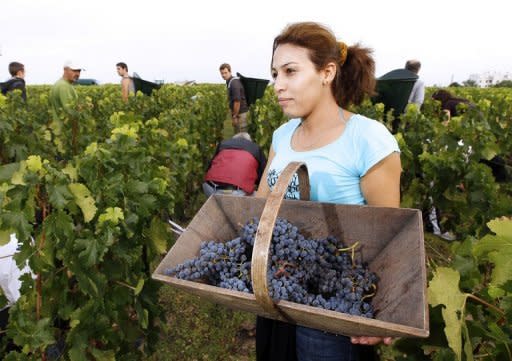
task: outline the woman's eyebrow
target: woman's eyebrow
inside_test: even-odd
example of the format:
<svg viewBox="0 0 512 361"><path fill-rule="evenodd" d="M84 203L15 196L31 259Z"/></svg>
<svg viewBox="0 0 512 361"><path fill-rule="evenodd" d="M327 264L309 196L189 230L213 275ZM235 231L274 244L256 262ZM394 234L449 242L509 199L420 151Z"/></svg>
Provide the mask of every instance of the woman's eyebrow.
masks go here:
<svg viewBox="0 0 512 361"><path fill-rule="evenodd" d="M287 63L286 63L277 67L278 68L282 68L293 64L297 64L296 62L292 61ZM272 67L273 71L276 67Z"/></svg>

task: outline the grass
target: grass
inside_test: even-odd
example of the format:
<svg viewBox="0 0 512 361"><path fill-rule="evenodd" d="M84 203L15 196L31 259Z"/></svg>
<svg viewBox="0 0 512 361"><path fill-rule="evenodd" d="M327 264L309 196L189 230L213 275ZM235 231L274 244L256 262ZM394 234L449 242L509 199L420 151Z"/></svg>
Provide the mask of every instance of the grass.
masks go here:
<svg viewBox="0 0 512 361"><path fill-rule="evenodd" d="M249 313L234 311L201 298L189 294L169 286L164 286L161 291L160 302L167 311L167 322L163 326L156 354L147 359L153 361L219 360L232 361L250 361L255 360L255 316Z"/></svg>

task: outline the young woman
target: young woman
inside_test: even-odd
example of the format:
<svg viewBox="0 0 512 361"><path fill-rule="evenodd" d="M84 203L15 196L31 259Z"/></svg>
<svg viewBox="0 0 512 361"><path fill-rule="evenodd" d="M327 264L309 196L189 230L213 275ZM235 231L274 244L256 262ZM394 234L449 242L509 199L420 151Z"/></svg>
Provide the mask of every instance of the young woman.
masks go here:
<svg viewBox="0 0 512 361"><path fill-rule="evenodd" d="M319 24L307 22L288 25L274 40L271 69L276 96L285 114L291 119L274 132L268 161L257 195L263 197L267 196L280 173L290 161L302 161L307 164L311 187L311 200L344 204L365 204L377 206L399 207L401 167L398 144L392 135L381 123L345 110L351 104L358 104L374 90L374 64L370 50L356 46L347 47L344 43L338 41L329 29ZM390 344L391 338L365 337L347 337L299 326L295 330L293 326L274 321L258 318L257 325L257 360L293 360L295 356L291 353L295 348L298 361L360 360L358 344L373 345L382 342ZM300 194L295 190L289 189L286 198L298 199Z"/></svg>

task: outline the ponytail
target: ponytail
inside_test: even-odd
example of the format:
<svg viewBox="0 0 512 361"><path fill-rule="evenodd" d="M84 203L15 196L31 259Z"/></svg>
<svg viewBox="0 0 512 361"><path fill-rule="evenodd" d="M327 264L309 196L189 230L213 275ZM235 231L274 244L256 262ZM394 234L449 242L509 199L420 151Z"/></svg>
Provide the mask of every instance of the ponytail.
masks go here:
<svg viewBox="0 0 512 361"><path fill-rule="evenodd" d="M335 98L338 105L344 108L352 104L359 105L363 101L366 96L373 96L375 93L375 63L371 55L373 50L361 47L358 43L356 45L348 47L345 61L342 63L343 57L340 58L338 72L332 84L332 90Z"/></svg>

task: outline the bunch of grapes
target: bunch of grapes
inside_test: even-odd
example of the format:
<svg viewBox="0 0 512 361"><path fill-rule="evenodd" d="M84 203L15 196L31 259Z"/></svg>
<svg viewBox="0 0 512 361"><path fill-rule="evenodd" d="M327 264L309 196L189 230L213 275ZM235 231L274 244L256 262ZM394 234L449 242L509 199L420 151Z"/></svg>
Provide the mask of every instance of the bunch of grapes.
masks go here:
<svg viewBox="0 0 512 361"><path fill-rule="evenodd" d="M355 258L356 243L348 248L334 236L318 239L303 236L296 226L284 219L278 217L273 232L269 255L269 268L267 273L270 296L275 300L285 300L307 305L369 318L374 317L374 310L370 302L377 289L377 276L368 270L367 266ZM238 237L226 242L207 241L201 243L199 256L165 271L167 275L187 280L202 280L212 285L242 292L252 292L251 273L251 262L253 246L258 225L258 220L254 218L241 227Z"/></svg>

